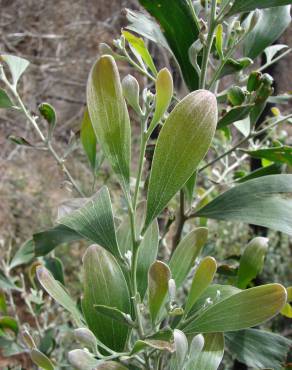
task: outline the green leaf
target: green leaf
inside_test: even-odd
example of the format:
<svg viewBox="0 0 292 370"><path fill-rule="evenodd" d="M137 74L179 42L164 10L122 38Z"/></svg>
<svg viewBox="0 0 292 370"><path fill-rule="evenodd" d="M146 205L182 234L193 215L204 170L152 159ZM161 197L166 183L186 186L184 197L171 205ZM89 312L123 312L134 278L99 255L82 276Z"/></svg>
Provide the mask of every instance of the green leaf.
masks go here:
<svg viewBox="0 0 292 370"><path fill-rule="evenodd" d="M256 329L248 329L241 331L232 333L232 332L225 334L226 344L231 353L241 362L253 368L261 368L259 369L267 368L280 369L286 361L286 358L289 352L291 345L291 340L276 334L269 332Z"/></svg>
<svg viewBox="0 0 292 370"><path fill-rule="evenodd" d="M186 365L186 370L193 370L193 364L197 359L204 346L204 336L201 334L197 334L199 335L194 336L191 341L188 357Z"/></svg>
<svg viewBox="0 0 292 370"><path fill-rule="evenodd" d="M284 287L279 284L269 284L260 286L242 291L218 302L210 305L188 324L183 330L187 334L234 331L243 329L258 325L273 317L281 310L285 303L287 295Z"/></svg>
<svg viewBox="0 0 292 370"><path fill-rule="evenodd" d="M157 256L159 239L159 230L157 220L154 220L150 226L147 230L139 247L138 254L137 268L136 272L137 280L137 288L141 298L143 300L147 289L148 281L148 271L152 263L156 260Z"/></svg>
<svg viewBox="0 0 292 370"><path fill-rule="evenodd" d="M169 263L170 271L171 269L172 276L176 283L177 288L181 286L188 274L190 270L194 265L196 259L200 253L204 245L206 244L208 236L208 229L202 227L193 230L188 234L181 241L178 245L173 254Z"/></svg>
<svg viewBox="0 0 292 370"><path fill-rule="evenodd" d="M49 126L49 136L51 136L54 129L56 125L57 121L56 111L55 110L53 106L52 106L48 103L43 103L39 105L38 109L42 116L47 122Z"/></svg>
<svg viewBox="0 0 292 370"><path fill-rule="evenodd" d="M159 1L159 5L151 0L139 0L139 2L157 21L180 67L185 82L189 89L190 90L194 90L198 89L199 81L199 76L191 64L188 55L188 51L191 45L198 39L199 31L194 20L190 9L186 1L182 0L163 0ZM184 32L187 28L188 32Z"/></svg>
<svg viewBox="0 0 292 370"><path fill-rule="evenodd" d="M260 10L260 16L258 21L255 27L247 36L244 40L243 45L243 51L244 55L250 58L254 59L262 53L266 47L270 46L274 42L281 36L290 23L291 18L290 15L290 5L285 6L280 6L270 9ZM278 22L280 18L281 22Z"/></svg>
<svg viewBox="0 0 292 370"><path fill-rule="evenodd" d="M45 259L44 258L45 266L52 274L54 278L62 284L64 285L64 270L62 262L59 258L55 257L47 257Z"/></svg>
<svg viewBox="0 0 292 370"><path fill-rule="evenodd" d="M217 267L216 260L211 257L205 257L200 263L195 272L194 275L189 293L187 297L186 305L184 310L186 314L189 312L197 300L208 287L212 283Z"/></svg>
<svg viewBox="0 0 292 370"><path fill-rule="evenodd" d="M239 106L244 103L245 99L245 95L244 91L241 87L237 86L232 86L228 91L228 96L227 94L228 99L233 106Z"/></svg>
<svg viewBox="0 0 292 370"><path fill-rule="evenodd" d="M64 308L71 313L78 326L83 326L83 318L81 314L76 305L76 304L66 291L59 281L55 280L53 276L45 267L39 266L36 270L37 277L40 283L47 293Z"/></svg>
<svg viewBox="0 0 292 370"><path fill-rule="evenodd" d="M155 109L153 117L148 131L149 136L153 130L161 119L162 119L168 108L172 98L173 94L173 82L172 77L170 73L167 68L163 68L165 69L160 70L157 76L156 81Z"/></svg>
<svg viewBox="0 0 292 370"><path fill-rule="evenodd" d="M0 318L0 329L4 331L8 329L14 332L16 336L18 333L19 329L17 321L12 317L8 316L3 316L1 317Z"/></svg>
<svg viewBox="0 0 292 370"><path fill-rule="evenodd" d="M250 134L251 128L251 121L249 116L248 115L245 119L233 122L233 124L241 134L245 137L246 137Z"/></svg>
<svg viewBox="0 0 292 370"><path fill-rule="evenodd" d="M96 148L97 142L94 130L93 129L91 121L89 115L87 107L84 112L83 120L82 121L81 126L80 137L83 148L86 154L91 166L92 170L95 171L96 167Z"/></svg>
<svg viewBox="0 0 292 370"><path fill-rule="evenodd" d="M34 244L32 239L26 241L26 242L22 244L13 257L9 265L11 270L12 269L20 265L29 263L34 257Z"/></svg>
<svg viewBox="0 0 292 370"><path fill-rule="evenodd" d="M156 261L149 267L148 280L148 301L150 314L153 325L154 324L161 310L167 296L168 292L168 282L171 277L171 273L167 265L160 261Z"/></svg>
<svg viewBox="0 0 292 370"><path fill-rule="evenodd" d="M87 102L90 119L98 141L106 157L112 165L114 171L118 176L125 191L129 191L130 169L131 143L131 131L129 117L125 101L123 95L122 88L117 67L113 57L108 55L104 55L99 58L91 70L87 86Z"/></svg>
<svg viewBox="0 0 292 370"><path fill-rule="evenodd" d="M157 71L155 65L151 56L145 44L144 40L127 31L123 30L122 34L128 42L136 51L142 58L145 64L146 64L153 74L155 76L157 75Z"/></svg>
<svg viewBox="0 0 292 370"><path fill-rule="evenodd" d="M95 310L99 313L111 319L128 326L133 327L134 322L132 321L131 317L118 309L114 307L110 307L103 305L94 305Z"/></svg>
<svg viewBox="0 0 292 370"><path fill-rule="evenodd" d="M17 290L21 291L14 283L11 278L6 277L0 268L0 288L3 289L13 290Z"/></svg>
<svg viewBox="0 0 292 370"><path fill-rule="evenodd" d="M210 92L203 90L199 90L191 93L178 103L165 122L159 135L154 154L150 176L147 200L147 208L144 232L153 220L164 208L171 199L183 186L195 171L197 167L207 152L211 143L215 131L217 120L217 106L216 97Z"/></svg>
<svg viewBox="0 0 292 370"><path fill-rule="evenodd" d="M47 370L54 370L55 368L53 364L49 358L44 354L37 349L32 349L30 352L30 356L32 361L39 367L42 369Z"/></svg>
<svg viewBox="0 0 292 370"><path fill-rule="evenodd" d="M239 221L270 228L292 235L292 227L291 223L292 211L292 175L270 175L247 181L231 189L220 195L204 207L196 212L196 216L224 220Z"/></svg>
<svg viewBox="0 0 292 370"><path fill-rule="evenodd" d="M0 61L4 61L8 66L10 70L12 77L14 87L16 87L18 81L21 76L29 65L29 61L23 58L11 55L3 54L1 55L0 56Z"/></svg>
<svg viewBox="0 0 292 370"><path fill-rule="evenodd" d="M34 250L34 256L42 256L47 254L51 251L57 246L61 244L79 240L83 238L82 236L73 230L63 225L58 225L47 230L37 233L33 234Z"/></svg>
<svg viewBox="0 0 292 370"><path fill-rule="evenodd" d="M58 220L59 223L73 230L84 237L102 246L118 257L120 257L120 252L118 247L114 222L111 201L108 189L104 186L96 193L94 197L87 202L84 206L72 212L68 215Z"/></svg>
<svg viewBox="0 0 292 370"><path fill-rule="evenodd" d="M224 335L221 333L212 333L208 334L204 334L204 346L200 353L196 356L194 361L190 361L190 363L186 370L196 369L213 370L218 369L223 357L224 353Z"/></svg>
<svg viewBox="0 0 292 370"><path fill-rule="evenodd" d="M218 79L224 78L223 77L228 75L237 73L243 70L248 67L253 63L252 59L248 58L242 58L237 60L230 58L225 62L223 69L218 77Z"/></svg>
<svg viewBox="0 0 292 370"><path fill-rule="evenodd" d="M33 147L33 145L24 138L19 136L9 135L8 139L15 144L18 145L29 147Z"/></svg>
<svg viewBox="0 0 292 370"><path fill-rule="evenodd" d="M268 245L268 239L263 237L257 237L251 240L244 250L240 260L239 268L238 273L237 286L242 289L245 289L250 282L260 273L263 267L265 257Z"/></svg>
<svg viewBox="0 0 292 370"><path fill-rule="evenodd" d="M247 117L253 107L253 105L241 105L243 106L234 107L229 110L219 121L217 127L217 129L222 129L235 122L243 119Z"/></svg>
<svg viewBox="0 0 292 370"><path fill-rule="evenodd" d="M263 149L253 150L245 150L244 152L248 154L253 158L266 159L273 162L280 163L285 163L289 165L290 166L292 166L292 147L286 146L278 146L280 147L275 147Z"/></svg>
<svg viewBox="0 0 292 370"><path fill-rule="evenodd" d="M0 108L10 108L14 106L13 102L11 101L9 96L7 95L6 91L0 88Z"/></svg>
<svg viewBox="0 0 292 370"><path fill-rule="evenodd" d="M224 55L223 54L223 26L224 25L220 24L217 26L216 33L216 42L215 44L217 52L220 58L223 59Z"/></svg>
<svg viewBox="0 0 292 370"><path fill-rule="evenodd" d="M185 184L184 189L185 194L186 198L186 199L190 204L192 203L195 191L195 188L197 176L197 172L193 172L195 173L189 178Z"/></svg>
<svg viewBox="0 0 292 370"><path fill-rule="evenodd" d="M266 58L266 64L267 64L271 63L275 56L281 51L288 48L288 46L286 45L280 44L276 44L278 45L273 45L266 48L264 51Z"/></svg>
<svg viewBox="0 0 292 370"><path fill-rule="evenodd" d="M102 314L98 313L93 305L102 305L115 308L127 314L131 312L130 296L125 278L121 269L114 257L102 247L95 245L91 245L87 250L83 258L84 272L84 298L82 304L83 310L88 326L98 339L107 346L116 351L123 351L125 346L129 331L125 325L121 324L114 320L107 318Z"/></svg>
<svg viewBox="0 0 292 370"><path fill-rule="evenodd" d="M73 369L84 370L88 370L99 369L98 365L104 361L99 361L94 358L93 355L88 352L84 350L78 349L76 349L71 351L68 354L68 360L70 364L75 368Z"/></svg>
<svg viewBox="0 0 292 370"><path fill-rule="evenodd" d="M281 174L281 165L277 164L273 164L268 166L260 168L252 172L245 176L240 178L237 182L240 183L242 183L258 177L270 175Z"/></svg>
<svg viewBox="0 0 292 370"><path fill-rule="evenodd" d="M184 368L184 364L188 351L188 341L185 335L181 330L175 329L173 334L174 336L174 340L175 352L171 359L170 366L170 370L180 370Z"/></svg>
<svg viewBox="0 0 292 370"><path fill-rule="evenodd" d="M122 87L124 96L127 102L135 111L140 117L143 113L141 109L139 101L140 99L140 89L139 84L135 77L132 77L134 76L128 74L128 75L123 78L122 83Z"/></svg>
<svg viewBox="0 0 292 370"><path fill-rule="evenodd" d="M282 5L286 5L291 4L291 0L235 0L235 1L232 7L228 13L228 15L232 15L236 13L243 12L248 12L257 9L276 7L278 7ZM272 9L270 10L274 10L276 9Z"/></svg>
<svg viewBox="0 0 292 370"><path fill-rule="evenodd" d="M4 292L0 290L0 313L5 314L7 313L7 306L5 294Z"/></svg>

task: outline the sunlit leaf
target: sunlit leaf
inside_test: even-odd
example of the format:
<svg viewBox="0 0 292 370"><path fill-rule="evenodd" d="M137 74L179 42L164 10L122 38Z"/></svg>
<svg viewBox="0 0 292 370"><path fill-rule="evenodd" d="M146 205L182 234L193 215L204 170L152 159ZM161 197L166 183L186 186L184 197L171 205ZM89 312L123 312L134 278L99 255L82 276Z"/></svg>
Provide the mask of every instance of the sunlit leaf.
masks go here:
<svg viewBox="0 0 292 370"><path fill-rule="evenodd" d="M264 148L256 150L250 150L244 151L252 157L262 159L266 159L273 162L281 163L285 163L291 166L292 166L292 147L286 146L280 146L278 147Z"/></svg>

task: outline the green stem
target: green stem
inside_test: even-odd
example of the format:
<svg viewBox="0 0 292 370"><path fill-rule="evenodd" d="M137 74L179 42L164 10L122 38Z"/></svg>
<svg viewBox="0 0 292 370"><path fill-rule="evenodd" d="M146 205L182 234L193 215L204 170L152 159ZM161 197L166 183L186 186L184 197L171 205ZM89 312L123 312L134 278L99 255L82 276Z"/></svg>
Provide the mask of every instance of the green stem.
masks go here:
<svg viewBox="0 0 292 370"><path fill-rule="evenodd" d="M203 57L201 69L200 84L200 89L204 89L206 85L207 72L208 68L208 64L212 46L213 42L216 25L215 18L216 20L216 10L217 0L212 0L210 16L209 25L209 30L207 38L206 45L203 52Z"/></svg>
<svg viewBox="0 0 292 370"><path fill-rule="evenodd" d="M187 2L191 11L193 18L198 30L200 31L200 21L196 13L192 0L187 0Z"/></svg>
<svg viewBox="0 0 292 370"><path fill-rule="evenodd" d="M138 170L136 180L134 195L133 204L133 209L135 213L137 205L137 204L140 186L142 175L144 159L147 142L147 135L143 132L142 131L141 137L139 158L138 165Z"/></svg>

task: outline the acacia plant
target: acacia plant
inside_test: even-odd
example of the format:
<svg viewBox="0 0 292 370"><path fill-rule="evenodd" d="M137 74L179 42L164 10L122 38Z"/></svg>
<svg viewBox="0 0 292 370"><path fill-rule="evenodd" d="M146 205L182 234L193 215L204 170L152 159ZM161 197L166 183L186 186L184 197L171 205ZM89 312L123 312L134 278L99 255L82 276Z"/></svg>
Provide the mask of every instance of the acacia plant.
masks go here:
<svg viewBox="0 0 292 370"><path fill-rule="evenodd" d="M266 330L255 328L280 313L291 318L291 289L276 283L254 286L253 279L261 272L268 245L268 238L254 237L245 248L236 266L224 266L207 254L208 227L215 225L210 219L249 223L292 235L292 175L284 174L291 165L291 149L274 130L281 124L290 122L291 114L283 115L276 107L265 120L259 120L267 104L289 100L289 95L273 96L273 78L263 71L291 51L286 45L272 45L290 24L290 0L212 0L208 1L166 0L139 0L151 15L127 10L129 24L115 44L115 50L105 44L100 45L100 55L90 71L87 87L87 105L81 129L81 140L92 169L94 185L102 156L106 159L121 188L119 206L113 207L109 188L103 185L96 193L85 196L85 190L73 179L62 158L54 149L53 141L56 113L51 105L44 103L39 106L40 115L48 124L47 134L41 130L38 117L25 106L18 92L17 82L29 63L17 56L1 55L1 107L19 110L33 126L43 143L34 149L47 149L54 157L79 195L75 202L71 202L52 228L35 234L15 255L7 270L37 258L36 272L39 283L47 293L72 315L75 337L81 348L68 352L68 361L75 369L158 369L187 370L218 369L226 347L236 358L252 367L281 369L284 364L290 341ZM86 238L91 243L82 258L83 290L80 294L81 306L77 304L57 278L56 270L44 265L44 256L49 255L58 245ZM144 39L148 39L169 55L169 64L183 76L174 90L171 71L164 67L158 71ZM41 352L30 334L25 331L22 335L34 362L41 368L52 369L62 366ZM130 74L121 81L116 61L130 63L150 84L141 93L138 81ZM131 107L133 120L140 120L139 157L132 156L132 128L127 107ZM253 172L248 169L249 157L261 158L263 167ZM254 62L264 52L265 64L258 68ZM24 138L11 137L17 144L31 146ZM221 277L225 267L229 277ZM11 82L7 75L6 66L10 70ZM101 152L97 153L97 142Z"/></svg>

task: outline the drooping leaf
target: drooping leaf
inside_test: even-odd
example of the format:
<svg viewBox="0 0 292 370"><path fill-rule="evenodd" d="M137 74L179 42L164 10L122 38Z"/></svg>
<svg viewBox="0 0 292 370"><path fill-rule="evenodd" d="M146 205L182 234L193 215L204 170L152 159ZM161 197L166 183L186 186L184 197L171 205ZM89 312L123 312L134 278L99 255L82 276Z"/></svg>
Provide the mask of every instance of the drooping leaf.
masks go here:
<svg viewBox="0 0 292 370"><path fill-rule="evenodd" d="M114 222L111 202L108 189L104 186L97 192L95 196L91 199L82 207L62 218L58 220L58 223L66 226L86 238L102 246L107 249L117 257L121 256L120 255L117 242Z"/></svg>
<svg viewBox="0 0 292 370"><path fill-rule="evenodd" d="M286 358L292 343L289 339L271 332L254 329L247 329L242 331L225 333L226 344L228 348L239 361L253 368L259 368L261 369L268 368L281 369L286 360Z"/></svg>
<svg viewBox="0 0 292 370"><path fill-rule="evenodd" d="M78 326L83 326L82 324L84 320L79 310L76 305L76 304L66 291L59 281L55 280L51 273L44 267L38 266L36 270L38 280L42 286L51 297L68 311L71 313Z"/></svg>
<svg viewBox="0 0 292 370"><path fill-rule="evenodd" d="M67 243L79 240L83 238L82 236L75 231L63 225L58 225L56 226L41 232L35 233L33 236L34 256L42 256L47 254L51 251L57 246L63 243Z"/></svg>
<svg viewBox="0 0 292 370"><path fill-rule="evenodd" d="M270 175L247 181L231 189L220 195L204 207L196 212L196 216L224 220L239 221L270 228L292 235L292 227L291 223L292 211L292 175Z"/></svg>
<svg viewBox="0 0 292 370"><path fill-rule="evenodd" d="M240 262L238 273L237 286L242 289L245 289L252 279L256 277L258 273L260 273L263 267L265 255L267 250L268 244L268 239L263 237L257 237L250 241L250 243L246 247L241 257Z"/></svg>
<svg viewBox="0 0 292 370"><path fill-rule="evenodd" d="M160 70L157 76L156 81L155 109L153 117L149 128L148 135L150 135L153 130L158 123L163 117L168 108L172 98L173 94L173 84L172 77L170 73L167 68L163 68L165 69Z"/></svg>
<svg viewBox="0 0 292 370"><path fill-rule="evenodd" d="M140 4L156 19L179 65L186 84L190 91L198 89L199 77L189 60L188 55L188 51L191 45L198 39L199 31L194 20L187 2L182 0L162 0L157 3L150 0L139 0ZM188 32L184 32L187 28Z"/></svg>
<svg viewBox="0 0 292 370"><path fill-rule="evenodd" d="M217 127L217 129L222 129L235 122L243 119L247 117L253 107L253 105L241 105L243 106L234 107L229 110L219 121Z"/></svg>
<svg viewBox="0 0 292 370"><path fill-rule="evenodd" d="M188 293L185 310L186 315L191 309L197 300L202 294L206 290L213 280L217 267L216 260L211 257L205 257L200 263L195 272L192 282L189 294Z"/></svg>
<svg viewBox="0 0 292 370"><path fill-rule="evenodd" d="M151 317L152 323L154 324L159 314L162 309L163 304L165 301L168 291L168 282L171 277L170 271L167 265L160 261L155 261L150 267L148 275L148 299L149 309Z"/></svg>
<svg viewBox="0 0 292 370"><path fill-rule="evenodd" d="M13 257L10 263L10 269L12 269L20 265L25 264L26 264L31 261L34 257L34 244L32 239L28 239L25 243L22 244Z"/></svg>
<svg viewBox="0 0 292 370"><path fill-rule="evenodd" d="M279 284L269 284L260 286L242 291L222 300L217 303L211 304L187 325L183 330L187 334L221 332L236 331L258 325L271 318L277 314L281 310L285 303L287 297L285 288Z"/></svg>
<svg viewBox="0 0 292 370"><path fill-rule="evenodd" d="M54 370L55 368L53 364L49 358L44 354L37 349L36 350L35 348L30 351L30 355L31 359L36 365L42 369L47 370Z"/></svg>
<svg viewBox="0 0 292 370"><path fill-rule="evenodd" d="M89 115L88 110L86 107L81 125L80 137L83 148L87 156L91 166L92 170L95 171L96 165L96 148L97 142L94 130L93 129L91 121Z"/></svg>
<svg viewBox="0 0 292 370"><path fill-rule="evenodd" d="M151 56L145 44L144 40L127 31L123 30L122 34L128 42L142 58L147 67L150 69L154 76L158 75L157 74L157 71L155 65Z"/></svg>
<svg viewBox="0 0 292 370"><path fill-rule="evenodd" d="M208 150L210 145L215 131L217 120L217 104L215 96L210 92L203 90L199 90L191 93L178 103L165 122L159 135L154 154L148 189L146 218L145 223L144 232L156 216L160 213L175 194L179 191L194 172Z"/></svg>
<svg viewBox="0 0 292 370"><path fill-rule="evenodd" d="M235 1L232 7L228 13L228 15L232 15L236 13L244 12L248 12L257 9L276 7L278 7L282 5L286 5L291 4L291 0L235 0ZM271 9L274 10L276 9Z"/></svg>
<svg viewBox="0 0 292 370"><path fill-rule="evenodd" d="M223 333L212 333L208 334L204 334L204 346L200 353L196 356L194 361L190 361L188 365L187 370L195 369L214 370L218 369L223 357L224 353L224 337Z"/></svg>
<svg viewBox="0 0 292 370"><path fill-rule="evenodd" d="M130 135L131 131L129 117L123 94L118 70L113 57L109 55L104 55L99 58L91 70L87 86L87 102L90 119L98 141L106 157L112 165L114 171L118 176L125 191L129 191L131 143Z"/></svg>
<svg viewBox="0 0 292 370"><path fill-rule="evenodd" d="M10 108L14 106L14 105L10 98L7 94L6 91L0 88L0 108Z"/></svg>
<svg viewBox="0 0 292 370"><path fill-rule="evenodd" d="M29 63L26 59L16 56L4 54L3 54L1 55L0 56L0 61L4 61L8 66L10 70L12 77L14 87L16 87L17 83L19 79L26 69L28 67Z"/></svg>
<svg viewBox="0 0 292 370"><path fill-rule="evenodd" d="M177 288L178 286L179 288L187 276L190 270L194 265L196 259L200 253L204 245L206 244L208 236L208 229L203 227L192 230L185 238L181 240L174 252L169 263L170 271L171 269L172 276L176 283Z"/></svg>
<svg viewBox="0 0 292 370"><path fill-rule="evenodd" d="M130 297L126 281L121 269L114 257L102 247L95 245L91 245L87 250L83 258L84 272L84 297L82 305L85 318L90 329L102 343L117 351L123 351L128 335L128 329L125 325L121 324L116 321L106 317L96 311L94 305L102 305L115 308L127 314L131 313Z"/></svg>
<svg viewBox="0 0 292 370"><path fill-rule="evenodd" d="M260 55L264 50L265 48L269 46L281 36L290 23L291 18L290 15L290 5L285 6L278 6L274 8L268 9L260 10L260 16L258 22L254 28L247 36L244 40L243 45L243 49L244 55L248 57L253 59ZM281 22L278 20L281 19Z"/></svg>
<svg viewBox="0 0 292 370"><path fill-rule="evenodd" d="M244 151L248 154L253 158L266 159L273 162L280 163L285 163L289 165L290 166L292 166L292 147L286 146L280 146L278 147L265 148L261 149L255 150L250 150Z"/></svg>

